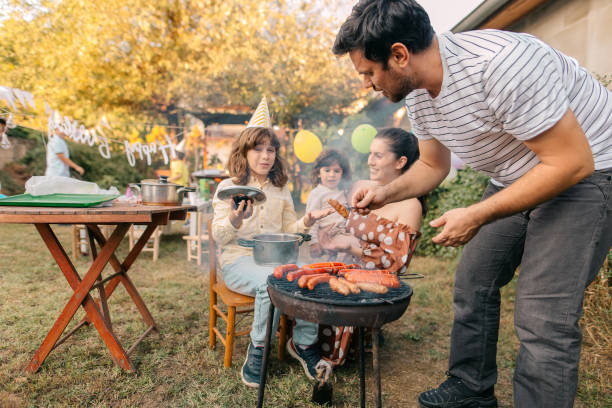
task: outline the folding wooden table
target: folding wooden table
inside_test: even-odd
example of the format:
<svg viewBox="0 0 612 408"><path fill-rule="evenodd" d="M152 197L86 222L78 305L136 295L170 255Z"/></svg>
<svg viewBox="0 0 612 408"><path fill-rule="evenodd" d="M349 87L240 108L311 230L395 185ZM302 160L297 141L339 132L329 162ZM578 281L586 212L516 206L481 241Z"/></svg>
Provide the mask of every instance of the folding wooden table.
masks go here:
<svg viewBox="0 0 612 408"><path fill-rule="evenodd" d="M86 208L30 207L0 207L0 223L34 224L42 238L74 292L25 370L36 373L50 352L83 326L92 322L106 345L115 364L128 371L137 371L129 356L139 343L152 331L157 331L157 326L139 293L127 273L151 235L158 225L166 225L169 220L184 220L188 211L194 211L193 206L155 206L116 204L110 207ZM120 283L124 286L148 327L126 352L113 331L107 301ZM50 224L85 224L88 230L90 245L92 249L92 264L82 280L69 257L51 228ZM132 224L146 225L146 229L133 248L121 263L114 253ZM77 311L81 305L87 314L69 333L60 338L66 327ZM107 241L97 225L115 225L114 231ZM103 280L101 275L103 270L109 262L115 272ZM89 292L96 288L100 298L95 301ZM100 252L96 250L95 241L100 246Z"/></svg>

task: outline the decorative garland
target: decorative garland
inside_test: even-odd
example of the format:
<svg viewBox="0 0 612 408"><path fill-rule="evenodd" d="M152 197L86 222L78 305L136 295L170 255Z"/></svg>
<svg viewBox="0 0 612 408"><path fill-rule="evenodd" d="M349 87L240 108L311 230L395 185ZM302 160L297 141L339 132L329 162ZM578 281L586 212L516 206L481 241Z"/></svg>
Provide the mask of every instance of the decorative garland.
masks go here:
<svg viewBox="0 0 612 408"><path fill-rule="evenodd" d="M88 128L67 116L62 117L58 111L52 109L47 102L43 101L47 118L47 138L50 139L60 133L74 142L91 146L98 145L98 152L105 159L110 159L111 155L109 143L118 143L123 145L128 162L133 168L136 163L136 153L139 160L146 160L148 167L152 162L151 155L160 152L166 166L170 159L176 159L176 147L167 134L164 135L165 145L157 140L150 143L133 142L113 140L105 135L103 128L113 131L104 116L100 121L100 125L93 128ZM13 120L13 113L20 114L26 116L37 117L37 115L22 113L18 112L17 101L26 109L31 108L36 109L34 98L30 92L4 86L0 86L0 101L5 100L12 111L0 108L0 116L8 116L6 129L16 127ZM11 146L4 131L0 139L0 147L8 150Z"/></svg>

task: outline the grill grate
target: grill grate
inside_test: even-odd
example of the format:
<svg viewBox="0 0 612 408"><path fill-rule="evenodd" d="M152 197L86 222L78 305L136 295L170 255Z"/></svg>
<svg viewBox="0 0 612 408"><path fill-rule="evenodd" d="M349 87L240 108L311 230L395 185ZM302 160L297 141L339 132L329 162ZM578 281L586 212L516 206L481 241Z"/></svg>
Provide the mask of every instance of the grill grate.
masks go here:
<svg viewBox="0 0 612 408"><path fill-rule="evenodd" d="M290 282L285 279L277 279L271 274L267 280L268 285L281 292L298 299L333 305L344 306L353 306L389 304L393 304L404 301L412 296L412 287L400 280L400 288L389 288L389 290L385 295L377 294L372 292L362 291L358 294L350 294L345 296L331 290L329 283L323 283L318 285L312 290L298 287L297 280Z"/></svg>

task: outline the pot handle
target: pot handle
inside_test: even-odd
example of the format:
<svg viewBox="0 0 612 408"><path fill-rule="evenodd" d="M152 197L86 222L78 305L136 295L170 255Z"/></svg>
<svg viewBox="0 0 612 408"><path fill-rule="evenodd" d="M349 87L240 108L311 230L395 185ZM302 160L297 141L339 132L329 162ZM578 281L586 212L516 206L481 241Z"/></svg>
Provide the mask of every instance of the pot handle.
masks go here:
<svg viewBox="0 0 612 408"><path fill-rule="evenodd" d="M141 188L139 183L130 183L129 182L128 187L133 188L135 188L139 193L141 192Z"/></svg>
<svg viewBox="0 0 612 408"><path fill-rule="evenodd" d="M241 247L254 248L255 246L255 242L252 240L243 239L239 238L237 241L238 245L243 246Z"/></svg>
<svg viewBox="0 0 612 408"><path fill-rule="evenodd" d="M299 235L301 238L300 242L299 240L299 245L300 245L304 242L309 241L311 240L311 236L310 234L300 233L299 232L295 235Z"/></svg>
<svg viewBox="0 0 612 408"><path fill-rule="evenodd" d="M196 190L196 188L192 187L182 187L177 190L177 194L183 192L195 192Z"/></svg>

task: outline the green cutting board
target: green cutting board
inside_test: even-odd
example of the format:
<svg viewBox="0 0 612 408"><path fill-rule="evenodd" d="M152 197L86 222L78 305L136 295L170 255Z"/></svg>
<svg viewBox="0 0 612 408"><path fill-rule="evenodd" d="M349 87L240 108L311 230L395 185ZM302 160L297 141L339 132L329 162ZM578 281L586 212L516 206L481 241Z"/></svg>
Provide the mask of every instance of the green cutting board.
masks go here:
<svg viewBox="0 0 612 408"><path fill-rule="evenodd" d="M4 198L0 198L0 206L25 206L48 207L92 207L114 199L119 196L115 194L68 194L59 193L46 195L34 196L27 194L23 194Z"/></svg>

